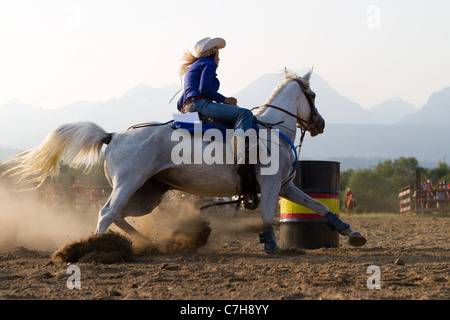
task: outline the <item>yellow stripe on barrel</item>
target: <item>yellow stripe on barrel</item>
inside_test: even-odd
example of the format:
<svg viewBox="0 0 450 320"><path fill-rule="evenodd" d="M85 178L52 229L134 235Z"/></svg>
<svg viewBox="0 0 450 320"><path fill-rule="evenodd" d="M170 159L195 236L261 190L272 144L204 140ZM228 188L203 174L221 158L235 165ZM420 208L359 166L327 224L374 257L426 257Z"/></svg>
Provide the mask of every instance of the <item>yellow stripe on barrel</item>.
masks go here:
<svg viewBox="0 0 450 320"><path fill-rule="evenodd" d="M310 209L292 202L281 197L280 204L280 222L306 221L317 222L327 222L321 215ZM339 216L339 193L307 193L310 197L322 203L328 207L330 211Z"/></svg>

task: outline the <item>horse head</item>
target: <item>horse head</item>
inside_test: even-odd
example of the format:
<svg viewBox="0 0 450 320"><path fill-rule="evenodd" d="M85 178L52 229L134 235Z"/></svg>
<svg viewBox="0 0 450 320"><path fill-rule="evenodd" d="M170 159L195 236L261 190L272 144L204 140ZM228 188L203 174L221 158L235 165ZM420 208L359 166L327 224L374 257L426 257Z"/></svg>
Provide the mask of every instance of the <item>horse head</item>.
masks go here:
<svg viewBox="0 0 450 320"><path fill-rule="evenodd" d="M299 84L306 99L307 100L308 108L304 108L304 103L299 103L298 106L297 114L301 115L305 113L304 109L309 110L309 115L308 119L301 119L297 122L299 126L306 130L310 132L311 137L313 137L324 132L325 125L325 121L318 111L317 107L315 105L315 100L316 94L311 90L310 85L310 79L313 71L313 67L302 77L298 77L296 74L288 72L285 68L285 78L295 81Z"/></svg>

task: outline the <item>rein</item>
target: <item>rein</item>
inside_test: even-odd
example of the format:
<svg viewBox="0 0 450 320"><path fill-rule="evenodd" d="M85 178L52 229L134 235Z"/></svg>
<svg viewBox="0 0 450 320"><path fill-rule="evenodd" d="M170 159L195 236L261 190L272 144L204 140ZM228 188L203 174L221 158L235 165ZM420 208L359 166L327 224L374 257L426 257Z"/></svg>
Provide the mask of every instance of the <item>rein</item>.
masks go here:
<svg viewBox="0 0 450 320"><path fill-rule="evenodd" d="M172 120L162 123L143 123L134 125L128 128L127 130L134 129L143 128L143 127L160 126L165 125L174 122L173 118Z"/></svg>
<svg viewBox="0 0 450 320"><path fill-rule="evenodd" d="M283 134L283 138L290 144L294 151L296 159L294 166L296 169L298 166L298 157L300 153L303 142L306 132L310 126L312 122L307 121L298 116L293 114L290 112L279 107L272 105L266 104L264 105L252 108L251 110L267 107L273 108L283 112L295 118L300 121L305 122L309 125L306 128L297 124L297 126L301 131L300 142L298 146L298 151L297 153L297 149L289 139ZM265 125L264 124L258 121L255 122L259 123L258 122L263 125ZM279 124L278 122L277 124L273 124L275 125ZM280 135L282 134L280 131Z"/></svg>
<svg viewBox="0 0 450 320"><path fill-rule="evenodd" d="M251 110L252 111L256 109L267 107L276 109L285 113L297 119L298 121L308 123L308 126L311 122L308 121L303 119L300 117L286 110L276 106L268 104L263 104L265 105L255 107L249 110Z"/></svg>
<svg viewBox="0 0 450 320"><path fill-rule="evenodd" d="M315 106L314 100L312 99L309 86L303 83L300 79L296 78L291 80L297 82L308 101L311 111L311 121L308 121L282 108L270 104L266 104L252 108L251 111L262 108L273 108L280 111L285 113L292 117L297 118L297 126L301 131L300 143L298 147L299 151L298 152L299 155L301 149L306 132L314 122L317 116L317 110ZM298 156L295 147L294 148L296 160ZM302 124L306 123L306 127ZM287 138L288 143L289 142ZM292 143L291 144L292 147Z"/></svg>
<svg viewBox="0 0 450 320"><path fill-rule="evenodd" d="M298 122L302 123L306 123L307 125L305 129L306 131L315 120L317 116L317 110L315 106L315 104L312 98L310 93L311 91L308 85L304 84L300 79L296 78L291 80L297 82L308 101L311 111L311 121L306 120L282 108L273 105L267 104L266 104L252 108L251 110L267 107L273 108L283 112L297 119L297 124Z"/></svg>

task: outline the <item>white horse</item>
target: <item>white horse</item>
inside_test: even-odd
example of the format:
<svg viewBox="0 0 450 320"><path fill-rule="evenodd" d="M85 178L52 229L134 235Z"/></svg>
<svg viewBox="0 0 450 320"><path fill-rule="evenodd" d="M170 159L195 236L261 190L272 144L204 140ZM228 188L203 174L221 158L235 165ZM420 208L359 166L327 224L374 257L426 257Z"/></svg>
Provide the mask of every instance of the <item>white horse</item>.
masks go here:
<svg viewBox="0 0 450 320"><path fill-rule="evenodd" d="M178 190L200 196L215 196L226 197L240 194L240 177L237 173L237 164L174 164L171 160L171 152L176 143L170 139L174 129L168 125L150 126L130 129L117 133L108 133L96 124L89 122L80 122L62 125L50 132L45 141L37 148L24 152L17 158L19 165L12 169L23 178L34 176L36 181L43 182L48 175L57 175L59 171L59 163L63 162L75 167L85 165L92 166L97 160L104 143L108 144L105 150L105 173L113 189L108 201L100 211L96 233L106 232L112 222L133 237L144 237L124 219L130 216L140 216L148 214L160 204L165 193L170 190ZM295 155L287 140L279 138L279 169L275 174L261 175L261 163L255 165L257 180L260 189L263 230L260 236L266 252L270 254L278 250L273 227L275 210L280 196L286 199L311 209L323 216L331 227L349 238L349 243L354 246L363 246L367 240L358 232L353 230L330 211L326 205L308 196L293 184L296 171L293 165ZM257 108L255 116L259 121L277 124L276 128L290 140L295 141L297 124L309 130L312 135L323 132L324 122L313 105L315 94L308 88L312 70L303 77L298 77L294 74L288 72L285 79L275 90L263 106Z"/></svg>

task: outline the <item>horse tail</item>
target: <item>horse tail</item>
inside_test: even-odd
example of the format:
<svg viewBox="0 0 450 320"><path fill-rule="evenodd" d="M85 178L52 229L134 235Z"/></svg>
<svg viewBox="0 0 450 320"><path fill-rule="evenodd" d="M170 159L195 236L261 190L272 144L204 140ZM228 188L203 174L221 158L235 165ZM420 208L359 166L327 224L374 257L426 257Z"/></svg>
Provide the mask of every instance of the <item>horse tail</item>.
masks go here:
<svg viewBox="0 0 450 320"><path fill-rule="evenodd" d="M41 145L36 148L22 152L10 159L17 164L6 172L14 176L19 176L19 182L26 183L33 182L38 183L37 188L43 183L48 176L58 176L61 162L75 168L86 166L85 172L88 172L99 159L101 150L103 144L107 144L111 141L113 134L107 132L95 123L89 122L76 122L62 125L52 130Z"/></svg>

